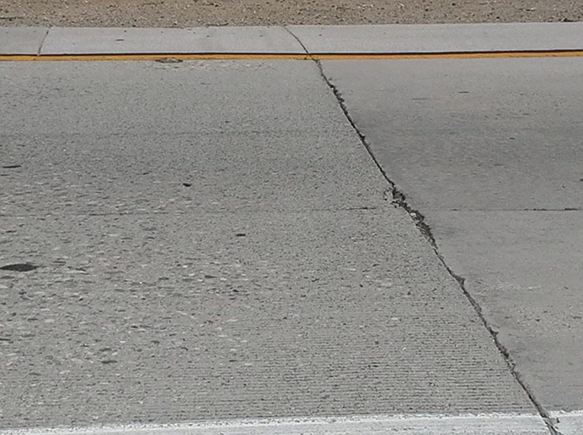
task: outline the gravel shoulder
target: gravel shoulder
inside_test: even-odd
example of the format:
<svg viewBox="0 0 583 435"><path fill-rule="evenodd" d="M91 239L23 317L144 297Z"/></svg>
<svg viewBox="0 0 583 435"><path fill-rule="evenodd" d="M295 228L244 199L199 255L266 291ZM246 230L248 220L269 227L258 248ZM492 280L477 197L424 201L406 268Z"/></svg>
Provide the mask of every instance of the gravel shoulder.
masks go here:
<svg viewBox="0 0 583 435"><path fill-rule="evenodd" d="M343 1L331 0L218 0L79 0L0 0L0 26L57 26L90 27L171 27L281 25L396 24L506 22L550 22L583 20L583 0L511 0L507 1L449 0L348 0Z"/></svg>

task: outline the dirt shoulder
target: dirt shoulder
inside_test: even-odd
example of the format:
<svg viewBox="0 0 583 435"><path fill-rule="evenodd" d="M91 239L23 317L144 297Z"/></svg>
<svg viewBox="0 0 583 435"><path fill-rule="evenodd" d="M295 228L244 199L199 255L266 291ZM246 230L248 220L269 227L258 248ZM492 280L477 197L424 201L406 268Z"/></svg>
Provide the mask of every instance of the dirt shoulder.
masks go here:
<svg viewBox="0 0 583 435"><path fill-rule="evenodd" d="M583 21L583 0L380 0L152 0L0 0L0 26L74 26L97 27L174 27L275 25L298 24L382 24L405 23L442 23Z"/></svg>

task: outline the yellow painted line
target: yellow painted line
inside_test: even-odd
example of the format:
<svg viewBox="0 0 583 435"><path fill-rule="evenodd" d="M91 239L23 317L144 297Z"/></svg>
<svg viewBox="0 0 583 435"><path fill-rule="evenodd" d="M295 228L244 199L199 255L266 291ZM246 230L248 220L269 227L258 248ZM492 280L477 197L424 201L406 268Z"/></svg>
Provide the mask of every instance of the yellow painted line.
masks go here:
<svg viewBox="0 0 583 435"><path fill-rule="evenodd" d="M65 55L0 55L0 62L55 61L139 61L192 60L327 60L387 60L410 59L468 59L491 58L537 58L560 57L583 57L583 50L559 50L555 51L519 51L485 52L429 53L355 53L333 54L296 54L274 53L270 54L244 53L227 53L195 54L191 53L161 54L87 54Z"/></svg>
<svg viewBox="0 0 583 435"><path fill-rule="evenodd" d="M316 60L373 60L377 59L381 60L398 59L467 59L490 58L532 58L555 57L576 57L583 56L583 50L575 50L571 51L518 51L496 52L470 52L448 53L420 53L372 54L349 54L345 55L331 54L323 54L311 55Z"/></svg>

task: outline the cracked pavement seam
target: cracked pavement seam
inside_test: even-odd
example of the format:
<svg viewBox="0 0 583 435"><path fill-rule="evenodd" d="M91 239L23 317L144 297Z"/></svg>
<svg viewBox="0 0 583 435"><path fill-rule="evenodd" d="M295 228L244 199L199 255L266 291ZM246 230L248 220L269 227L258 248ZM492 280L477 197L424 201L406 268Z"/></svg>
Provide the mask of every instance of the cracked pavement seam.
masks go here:
<svg viewBox="0 0 583 435"><path fill-rule="evenodd" d="M360 130L351 117L342 94L326 75L321 61L313 58L312 59L317 65L322 78L332 92L347 120L357 135L373 161L391 187L385 194L385 199L390 200L394 206L403 208L409 215L419 230L429 242L437 256L448 272L458 283L463 293L472 306L485 327L490 334L496 346L503 357L512 375L516 381L525 392L541 416L551 435L562 435L556 427L557 419L552 418L549 412L537 398L532 390L517 370L516 365L508 350L498 337L498 333L492 326L485 317L481 307L465 287L465 278L456 274L448 265L440 251L430 228L421 212L411 207L407 202L405 195L390 178L374 154L365 136ZM305 50L306 48L302 43L290 30L286 28L298 41Z"/></svg>
<svg viewBox="0 0 583 435"><path fill-rule="evenodd" d="M48 28L47 28L46 32L43 38L40 43L37 53L37 56L40 56L42 52L42 49L49 34L51 29L51 27L50 27Z"/></svg>

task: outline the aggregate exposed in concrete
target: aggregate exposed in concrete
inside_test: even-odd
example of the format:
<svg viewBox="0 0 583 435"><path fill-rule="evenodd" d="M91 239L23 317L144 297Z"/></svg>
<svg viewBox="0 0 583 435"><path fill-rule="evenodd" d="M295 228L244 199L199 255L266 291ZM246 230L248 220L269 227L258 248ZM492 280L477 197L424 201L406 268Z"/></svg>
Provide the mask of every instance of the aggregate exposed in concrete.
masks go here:
<svg viewBox="0 0 583 435"><path fill-rule="evenodd" d="M0 270L0 398L1 428L143 422L170 422L237 417L308 416L382 413L536 412L471 305L405 211L386 200L389 187L376 168L312 62L189 62L166 64L150 63L10 64L0 65L0 146L2 150L0 205L0 266L31 265L34 271Z"/></svg>

